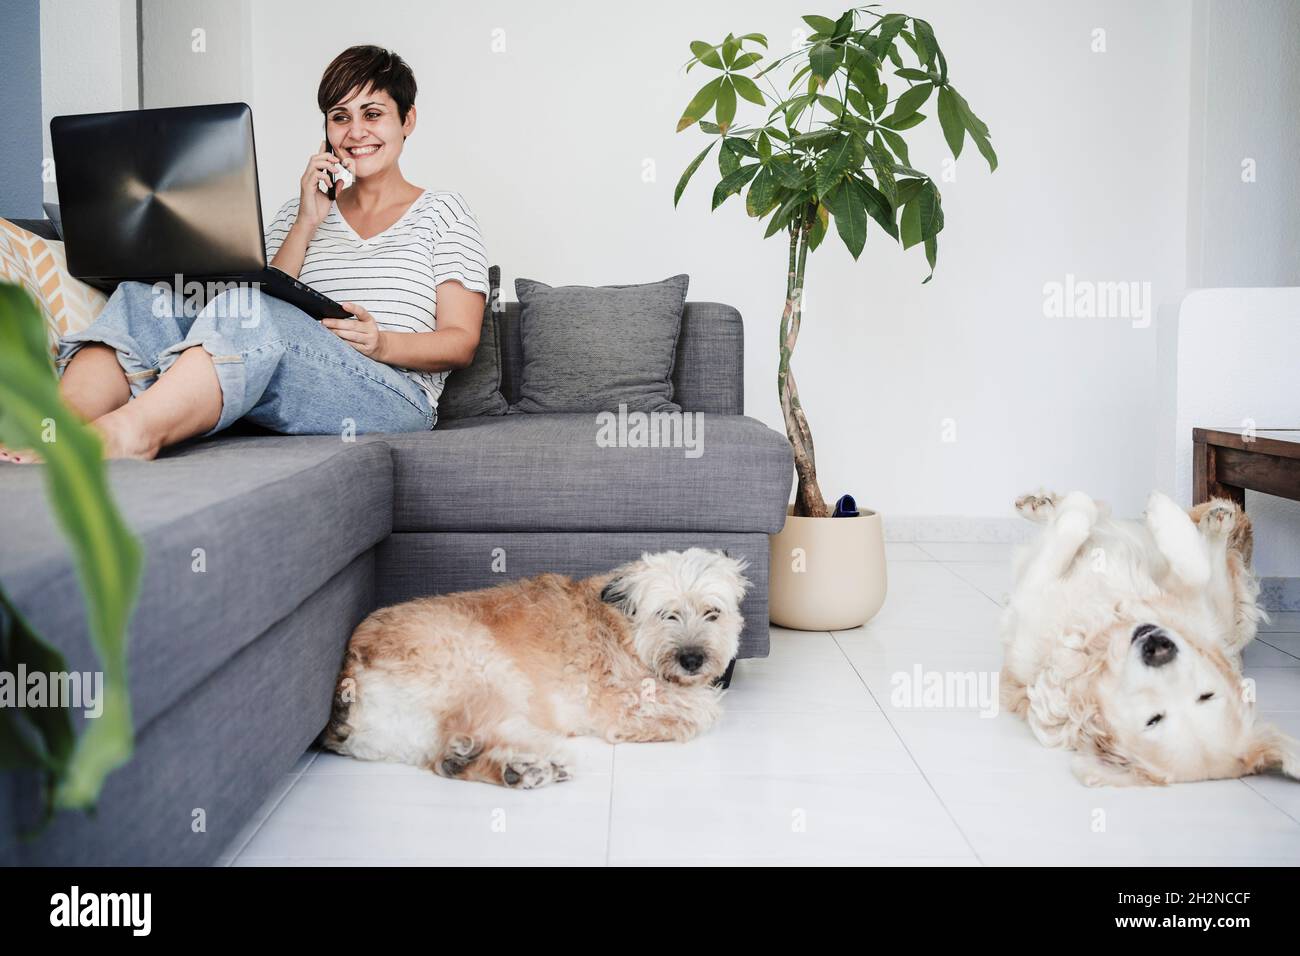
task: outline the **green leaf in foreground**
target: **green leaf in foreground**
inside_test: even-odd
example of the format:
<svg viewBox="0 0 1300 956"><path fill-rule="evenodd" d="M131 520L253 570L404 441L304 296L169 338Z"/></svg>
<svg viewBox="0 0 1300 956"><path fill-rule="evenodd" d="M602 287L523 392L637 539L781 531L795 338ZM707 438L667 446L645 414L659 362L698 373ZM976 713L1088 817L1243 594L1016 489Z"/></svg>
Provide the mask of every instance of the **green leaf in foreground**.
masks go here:
<svg viewBox="0 0 1300 956"><path fill-rule="evenodd" d="M61 768L54 769L52 803L55 808L88 808L94 805L107 774L130 758L134 742L126 670L127 626L139 584L142 560L139 546L112 503L99 438L62 403L46 344L43 321L32 299L18 286L0 283L0 443L17 448L38 448L45 463L41 467L54 514L71 544L86 603L89 637L104 670L104 699L102 716L90 721ZM36 641L47 661L61 660L55 651L20 624L12 624L6 654ZM47 752L56 762L61 752L57 729L53 741L47 738Z"/></svg>

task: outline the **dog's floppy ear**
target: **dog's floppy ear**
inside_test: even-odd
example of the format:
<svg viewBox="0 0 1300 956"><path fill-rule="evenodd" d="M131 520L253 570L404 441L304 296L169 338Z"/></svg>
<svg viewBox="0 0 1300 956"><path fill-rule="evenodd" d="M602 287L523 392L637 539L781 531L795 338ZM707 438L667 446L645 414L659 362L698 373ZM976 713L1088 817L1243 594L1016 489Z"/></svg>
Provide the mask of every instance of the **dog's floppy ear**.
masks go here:
<svg viewBox="0 0 1300 956"><path fill-rule="evenodd" d="M1265 724L1254 728L1247 751L1242 755L1243 773L1247 775L1277 770L1290 777L1300 779L1300 743L1284 734L1274 726Z"/></svg>
<svg viewBox="0 0 1300 956"><path fill-rule="evenodd" d="M723 560L724 566L734 575L733 584L742 597L751 583L744 575L750 564L747 558L742 556L738 558L732 557L728 549L715 549L714 553L720 556Z"/></svg>
<svg viewBox="0 0 1300 956"><path fill-rule="evenodd" d="M1078 780L1086 786L1133 786L1148 782L1126 761L1114 759L1110 755L1087 754L1079 754L1071 762L1071 769Z"/></svg>
<svg viewBox="0 0 1300 956"><path fill-rule="evenodd" d="M644 559L630 562L613 569L610 578L603 587L600 593L601 601L614 606L628 617L635 617L635 603L631 594L633 574L644 566Z"/></svg>

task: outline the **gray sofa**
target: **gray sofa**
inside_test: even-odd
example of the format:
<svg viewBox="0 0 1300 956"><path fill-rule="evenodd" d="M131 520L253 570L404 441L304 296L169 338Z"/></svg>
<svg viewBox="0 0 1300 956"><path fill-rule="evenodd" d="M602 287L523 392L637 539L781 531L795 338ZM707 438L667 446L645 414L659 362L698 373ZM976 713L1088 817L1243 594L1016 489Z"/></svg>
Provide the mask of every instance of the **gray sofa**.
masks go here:
<svg viewBox="0 0 1300 956"><path fill-rule="evenodd" d="M373 608L415 596L485 586L543 571L594 574L647 551L694 546L718 547L748 558L753 586L745 602L741 657L767 653L767 536L782 527L792 479L791 453L785 437L743 414L743 338L740 314L726 305L693 302L686 305L674 374L675 398L685 410L704 412L703 455L688 459L681 448L598 448L595 415L512 415L448 421L429 433L340 438L241 434L188 443L151 462L112 462L108 471L120 507L145 546L146 572L131 628L130 678L137 749L131 762L108 777L96 815L64 813L34 842L18 836L37 816L37 781L33 773L0 773L0 864L207 864L218 856L325 725L342 652L353 627ZM63 652L73 670L96 670L70 553L47 508L39 467L0 464L0 582L22 613ZM513 402L521 366L517 303L504 311L502 392ZM206 827L196 833L195 811L202 809Z"/></svg>

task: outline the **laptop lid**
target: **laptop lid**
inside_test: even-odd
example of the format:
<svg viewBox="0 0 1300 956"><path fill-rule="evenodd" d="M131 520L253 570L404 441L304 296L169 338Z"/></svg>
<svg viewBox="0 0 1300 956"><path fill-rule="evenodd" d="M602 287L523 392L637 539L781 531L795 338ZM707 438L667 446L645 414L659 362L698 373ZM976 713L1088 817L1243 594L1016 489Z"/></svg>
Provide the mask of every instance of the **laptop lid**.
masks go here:
<svg viewBox="0 0 1300 956"><path fill-rule="evenodd" d="M170 279L177 273L202 277L257 272L266 266L251 110L246 103L223 104L60 116L51 119L51 135L69 272L89 282Z"/></svg>

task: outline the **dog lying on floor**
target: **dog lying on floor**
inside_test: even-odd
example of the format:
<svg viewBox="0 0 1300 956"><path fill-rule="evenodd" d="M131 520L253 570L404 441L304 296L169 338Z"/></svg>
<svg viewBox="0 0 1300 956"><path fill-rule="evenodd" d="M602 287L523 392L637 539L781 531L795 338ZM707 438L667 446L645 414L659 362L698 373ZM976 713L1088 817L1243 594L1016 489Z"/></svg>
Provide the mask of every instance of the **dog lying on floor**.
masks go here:
<svg viewBox="0 0 1300 956"><path fill-rule="evenodd" d="M739 606L749 582L743 575L746 563L716 551L693 548L646 555L607 574L578 580L552 573L476 591L418 599L374 612L358 626L350 640L336 690L333 714L320 742L329 749L363 759L397 761L431 769L438 775L530 789L571 777L563 738L591 734L611 742L687 740L709 728L719 716L722 690L714 684L736 655L743 624Z"/></svg>
<svg viewBox="0 0 1300 956"><path fill-rule="evenodd" d="M1254 700L1242 678L1241 654L1265 616L1255 603L1260 588L1249 567L1252 543L1249 519L1234 502L1218 498L1186 512L1158 491L1148 499L1145 522L1115 521L1104 507L1078 491L1061 498L1051 492L1024 496L1015 503L1020 515L1046 526L1040 538L1017 557L1014 590L1001 622L1006 654L1001 676L1002 706L1025 718L1042 744L1076 750L1075 773L1087 785L1138 785L1237 777L1279 768L1290 777L1300 777L1300 748L1272 726L1254 724Z"/></svg>

